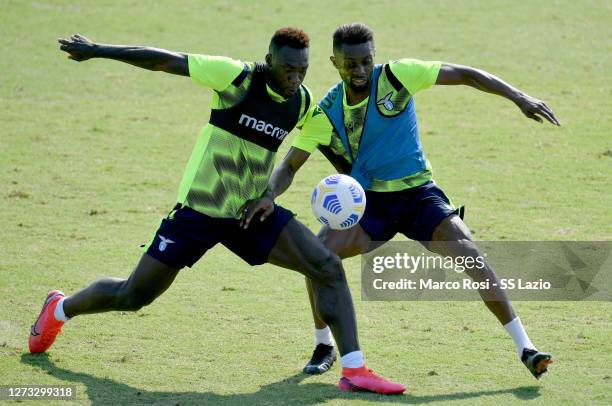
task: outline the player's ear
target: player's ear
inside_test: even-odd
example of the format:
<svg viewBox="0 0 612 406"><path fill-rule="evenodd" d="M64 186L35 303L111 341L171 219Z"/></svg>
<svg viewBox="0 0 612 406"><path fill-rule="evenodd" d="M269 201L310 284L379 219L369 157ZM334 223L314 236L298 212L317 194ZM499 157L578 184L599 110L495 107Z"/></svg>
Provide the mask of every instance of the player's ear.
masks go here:
<svg viewBox="0 0 612 406"><path fill-rule="evenodd" d="M333 56L330 56L330 60L336 69L338 69L337 61L335 56L331 55Z"/></svg>
<svg viewBox="0 0 612 406"><path fill-rule="evenodd" d="M269 66L273 65L272 64L272 57L271 53L268 53L265 57L266 64Z"/></svg>

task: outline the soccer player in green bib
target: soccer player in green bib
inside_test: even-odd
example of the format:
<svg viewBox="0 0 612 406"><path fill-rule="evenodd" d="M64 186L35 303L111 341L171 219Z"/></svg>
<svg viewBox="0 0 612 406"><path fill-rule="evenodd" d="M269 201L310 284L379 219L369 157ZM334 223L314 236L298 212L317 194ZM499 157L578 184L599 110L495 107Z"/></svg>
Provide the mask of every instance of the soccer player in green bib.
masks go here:
<svg viewBox="0 0 612 406"><path fill-rule="evenodd" d="M32 327L29 342L30 353L45 352L53 343L65 321L78 315L116 310L135 311L151 303L170 286L181 268L195 264L214 244L221 243L252 266L268 262L300 272L311 281L317 316L331 327L342 357L343 370L339 385L342 390L363 390L386 394L400 394L406 389L403 385L382 378L364 365L364 357L359 347L355 316L351 297L340 259L323 245L309 229L295 219L293 213L279 205L265 221L256 221L247 229L242 224L248 214L248 202L260 198L266 191L278 148L292 129L303 125L305 119L311 116L311 94L302 83L308 67L309 38L303 31L295 28L285 28L277 31L272 37L264 63L245 63L224 57L187 54L145 47L97 44L78 34L68 39L59 39L60 48L76 61L98 58L114 59L142 68L190 77L198 84L214 90L210 120L199 135L183 176L176 205L163 220L136 267L128 279L104 278L70 296L54 289L48 294L39 317Z"/></svg>
<svg viewBox="0 0 612 406"><path fill-rule="evenodd" d="M464 210L455 208L441 189L433 182L431 166L420 145L413 95L433 85L466 85L507 98L516 104L527 117L541 122L545 119L555 125L560 124L546 104L514 88L497 77L478 69L447 63L402 59L382 65L374 65L375 51L373 33L366 25L355 23L340 26L333 35L333 55L330 59L343 80L334 86L315 108L285 158L272 175L268 194L252 204L251 209L265 217L273 212L273 199L288 188L295 174L315 149L319 148L339 172L349 174L359 181L366 191L366 210L358 225L350 229L338 231L324 227L318 235L326 246L343 258L366 252L381 243L389 240L398 232L413 240L420 241L430 250L444 256L477 258L481 254L462 219ZM478 291L482 298L513 339L520 359L537 379L541 376L552 361L552 355L538 351L528 337L505 292L492 284L491 289ZM311 359L304 369L306 373L318 374L328 370L336 358L331 332L314 311L316 348ZM466 273L477 281L498 281L495 272L487 264L486 271L476 270ZM312 284L307 280L311 307L315 308Z"/></svg>

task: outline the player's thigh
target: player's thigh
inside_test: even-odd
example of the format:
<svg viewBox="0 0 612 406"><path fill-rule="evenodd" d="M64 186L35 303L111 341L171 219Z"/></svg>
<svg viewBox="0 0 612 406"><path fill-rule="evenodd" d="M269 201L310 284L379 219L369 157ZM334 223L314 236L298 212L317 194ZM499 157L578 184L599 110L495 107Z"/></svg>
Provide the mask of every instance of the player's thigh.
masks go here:
<svg viewBox="0 0 612 406"><path fill-rule="evenodd" d="M123 286L124 293L129 294L135 293L144 294L156 297L165 291L171 285L178 274L179 270L161 262L148 254L144 253L139 262Z"/></svg>
<svg viewBox="0 0 612 406"><path fill-rule="evenodd" d="M474 243L469 228L457 214L451 214L442 221L435 229L432 235L431 241L427 242L427 248L432 251L441 255L450 256L475 256L479 255L478 249Z"/></svg>
<svg viewBox="0 0 612 406"><path fill-rule="evenodd" d="M298 221L292 218L282 230L276 243L269 254L268 261L272 264L297 271L308 277L316 279L325 278L332 275L326 274L335 272L342 268L338 256L325 247L321 241L304 225Z"/></svg>
<svg viewBox="0 0 612 406"><path fill-rule="evenodd" d="M365 231L359 223L353 227L346 230L334 230L328 227L322 227L318 234L318 238L322 241L325 246L333 252L342 258L346 258L361 254L370 250L372 241L370 236Z"/></svg>
<svg viewBox="0 0 612 406"><path fill-rule="evenodd" d="M160 262L176 269L181 269L185 267L192 267L206 252L220 241L223 235L227 233L227 219L214 218L198 212L188 207L177 204L173 210L161 222L153 238L146 247L146 254ZM143 265L151 266L148 262Z"/></svg>
<svg viewBox="0 0 612 406"><path fill-rule="evenodd" d="M469 240L473 240L469 229L462 219L456 214L451 214L439 223L439 224L434 230L431 240L434 241L448 241Z"/></svg>

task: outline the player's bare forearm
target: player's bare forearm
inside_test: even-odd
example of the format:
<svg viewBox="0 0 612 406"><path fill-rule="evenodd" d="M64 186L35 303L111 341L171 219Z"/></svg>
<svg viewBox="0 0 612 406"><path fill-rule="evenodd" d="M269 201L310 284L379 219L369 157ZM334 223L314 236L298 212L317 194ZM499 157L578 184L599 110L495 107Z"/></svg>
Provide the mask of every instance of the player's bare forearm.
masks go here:
<svg viewBox="0 0 612 406"><path fill-rule="evenodd" d="M310 155L309 153L297 148L292 147L282 161L273 172L270 178L267 194L269 198L274 199L279 196L287 190L293 181L295 174L306 161Z"/></svg>
<svg viewBox="0 0 612 406"><path fill-rule="evenodd" d="M339 173L349 175L352 169L352 164L345 159L345 158L341 156L336 154L329 146L319 145L318 147L319 151L323 154Z"/></svg>
<svg viewBox="0 0 612 406"><path fill-rule="evenodd" d="M101 44L95 43L88 38L78 34L73 34L70 39L59 39L60 49L68 53L69 58L80 62L93 58L103 58L116 60L131 64L141 68L156 71L162 71L178 75L189 76L188 63L187 54L149 47Z"/></svg>
<svg viewBox="0 0 612 406"><path fill-rule="evenodd" d="M485 71L466 66L444 63L442 63L436 84L443 85L465 85L470 86L482 91L499 95L508 99L516 103L523 93L496 76Z"/></svg>
<svg viewBox="0 0 612 406"><path fill-rule="evenodd" d="M260 221L264 221L274 210L274 199L286 191L291 184L297 171L308 158L310 154L306 152L292 147L287 154L281 163L273 172L268 183L268 188L265 194L258 199L246 202L241 208L242 213L242 217L240 225L243 228L247 229L254 216L259 215Z"/></svg>
<svg viewBox="0 0 612 406"><path fill-rule="evenodd" d="M516 104L528 118L541 122L543 118L556 125L560 125L552 110L543 102L515 88L498 77L488 72L470 67L459 65L442 63L436 84L441 85L467 85L482 91L498 95L507 98Z"/></svg>
<svg viewBox="0 0 612 406"><path fill-rule="evenodd" d="M284 193L289 187L292 183L294 178L295 172L287 165L283 162L274 170L270 178L267 193L268 197L273 200L277 197Z"/></svg>

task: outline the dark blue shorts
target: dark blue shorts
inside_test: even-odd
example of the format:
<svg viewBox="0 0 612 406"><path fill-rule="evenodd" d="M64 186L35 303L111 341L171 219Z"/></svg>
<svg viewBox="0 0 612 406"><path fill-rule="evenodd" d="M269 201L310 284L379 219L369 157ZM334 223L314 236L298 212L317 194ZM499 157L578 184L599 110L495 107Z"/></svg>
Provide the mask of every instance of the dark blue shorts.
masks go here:
<svg viewBox="0 0 612 406"><path fill-rule="evenodd" d="M162 222L146 252L151 256L163 263L175 268L180 269L186 266L191 267L204 255L206 251L218 243L222 244L251 265L259 265L267 262L270 252L275 245L281 232L294 215L291 211L277 205L274 211L263 223L255 216L246 230L240 227L240 220L228 218L216 218L205 215L188 207L182 207L179 203Z"/></svg>
<svg viewBox="0 0 612 406"><path fill-rule="evenodd" d="M446 195L435 183L430 182L421 186L395 192L380 192L366 191L366 209L364 215L359 223L374 241L388 241L398 232L413 240L420 241L430 241L435 228L449 215L457 212L463 218L463 208L455 209Z"/></svg>

